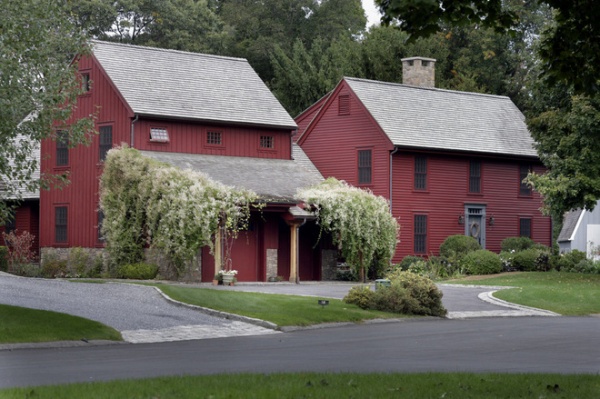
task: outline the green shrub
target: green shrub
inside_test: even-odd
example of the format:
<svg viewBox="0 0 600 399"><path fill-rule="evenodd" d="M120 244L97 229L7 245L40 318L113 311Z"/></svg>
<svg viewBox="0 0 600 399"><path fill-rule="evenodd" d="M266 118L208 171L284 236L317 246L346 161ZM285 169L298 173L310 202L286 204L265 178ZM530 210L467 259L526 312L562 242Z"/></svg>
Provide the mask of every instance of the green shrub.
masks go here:
<svg viewBox="0 0 600 399"><path fill-rule="evenodd" d="M514 261L514 257L516 254L516 252L509 252L503 251L499 253L499 257L502 263L503 269L503 271L507 272L516 271L518 270L513 261Z"/></svg>
<svg viewBox="0 0 600 399"><path fill-rule="evenodd" d="M504 239L501 243L501 252L517 252L532 248L536 244L531 238L527 237L509 237Z"/></svg>
<svg viewBox="0 0 600 399"><path fill-rule="evenodd" d="M404 271L407 271L412 264L418 262L425 260L424 259L424 258L419 256L407 255L402 260L399 265L400 269Z"/></svg>
<svg viewBox="0 0 600 399"><path fill-rule="evenodd" d="M574 273L595 274L600 274L600 262L595 262L589 259L584 259L571 267L562 269L562 271Z"/></svg>
<svg viewBox="0 0 600 399"><path fill-rule="evenodd" d="M569 270L575 267L579 263L587 258L587 254L583 252L578 250L571 250L573 251L563 254L559 255L555 258L552 261L554 268L560 271L565 270Z"/></svg>
<svg viewBox="0 0 600 399"><path fill-rule="evenodd" d="M476 239L472 237L463 235L454 235L446 238L440 247L440 256L445 257L452 264L458 263L468 253L481 249L480 245Z"/></svg>
<svg viewBox="0 0 600 399"><path fill-rule="evenodd" d="M513 265L517 270L524 271L537 271L537 259L540 254L539 250L533 248L529 248L515 253L513 259Z"/></svg>
<svg viewBox="0 0 600 399"><path fill-rule="evenodd" d="M413 273L398 270L391 273L386 277L391 280L391 287L386 287L376 291L374 299L376 303L380 302L377 296L397 295L397 298L393 299L392 303L395 303L404 297L404 307L402 313L420 315L443 316L447 313L446 309L443 307L441 299L443 294L430 279ZM406 296L399 294L400 290L396 286L406 291ZM379 291L386 291L388 288L394 291L379 294ZM387 299L392 300L392 298Z"/></svg>
<svg viewBox="0 0 600 399"><path fill-rule="evenodd" d="M0 271L5 272L9 271L8 270L8 248L5 246L0 246Z"/></svg>
<svg viewBox="0 0 600 399"><path fill-rule="evenodd" d="M377 310L402 314L419 314L410 311L413 309L418 309L418 302L415 298L411 298L405 288L397 284L379 287L373 294L372 301L372 308Z"/></svg>
<svg viewBox="0 0 600 399"><path fill-rule="evenodd" d="M41 273L42 277L47 278L65 277L68 272L68 267L67 262L68 261L56 258L49 259L45 259L42 263Z"/></svg>
<svg viewBox="0 0 600 399"><path fill-rule="evenodd" d="M154 279L158 272L158 267L157 265L140 262L141 263L130 264L124 265L119 269L120 278L130 279L145 280Z"/></svg>
<svg viewBox="0 0 600 399"><path fill-rule="evenodd" d="M422 259L418 261L410 264L407 271L423 276L428 277L430 276L430 269L427 261L423 259Z"/></svg>
<svg viewBox="0 0 600 399"><path fill-rule="evenodd" d="M481 249L467 254L464 257L461 262L461 266L465 274L481 275L486 274L492 274L501 272L503 269L502 261L498 255L490 251Z"/></svg>
<svg viewBox="0 0 600 399"><path fill-rule="evenodd" d="M357 305L359 307L363 309L369 309L373 308L373 302L374 292L367 286L356 286L351 288L351 289L348 293L343 299L345 303Z"/></svg>

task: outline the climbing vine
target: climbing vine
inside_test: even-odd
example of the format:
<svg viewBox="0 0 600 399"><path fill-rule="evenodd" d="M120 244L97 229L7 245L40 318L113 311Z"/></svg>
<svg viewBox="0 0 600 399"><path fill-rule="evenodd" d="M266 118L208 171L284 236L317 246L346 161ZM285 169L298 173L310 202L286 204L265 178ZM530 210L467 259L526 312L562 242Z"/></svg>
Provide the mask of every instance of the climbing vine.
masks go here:
<svg viewBox="0 0 600 399"><path fill-rule="evenodd" d="M399 226L396 219L392 216L389 210L389 203L382 196L376 196L369 191L353 187L345 182L330 178L316 186L299 191L297 198L313 207L317 215L317 221L323 230L331 233L334 242L340 250L347 263L364 277L364 269L374 262L378 263L378 269L389 265L398 241Z"/></svg>
<svg viewBox="0 0 600 399"><path fill-rule="evenodd" d="M167 255L180 273L186 262L194 258L199 248L207 245L212 249L213 244L212 237L222 223L228 235L235 235L247 225L250 214L250 205L257 200L256 194L247 190L235 189L213 181L204 174L189 170L182 170L143 156L139 151L129 148L117 148L109 151L101 180L101 208L104 214L102 233L106 240L106 248L114 265L137 263L143 260L143 247L155 248Z"/></svg>

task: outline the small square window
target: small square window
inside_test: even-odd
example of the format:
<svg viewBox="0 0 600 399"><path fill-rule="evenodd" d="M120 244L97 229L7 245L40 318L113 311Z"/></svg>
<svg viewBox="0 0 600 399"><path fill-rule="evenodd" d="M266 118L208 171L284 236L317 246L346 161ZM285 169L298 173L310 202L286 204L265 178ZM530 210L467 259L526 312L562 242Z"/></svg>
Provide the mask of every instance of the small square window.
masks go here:
<svg viewBox="0 0 600 399"><path fill-rule="evenodd" d="M260 147L263 148L273 149L274 147L274 140L273 136L265 136L261 135L260 138Z"/></svg>
<svg viewBox="0 0 600 399"><path fill-rule="evenodd" d="M167 129L163 128L151 128L150 131L150 139L151 141L160 142L167 142L169 141L169 137Z"/></svg>
<svg viewBox="0 0 600 399"><path fill-rule="evenodd" d="M210 145L222 145L222 134L221 132L213 131L209 131L208 130L207 135L206 143Z"/></svg>

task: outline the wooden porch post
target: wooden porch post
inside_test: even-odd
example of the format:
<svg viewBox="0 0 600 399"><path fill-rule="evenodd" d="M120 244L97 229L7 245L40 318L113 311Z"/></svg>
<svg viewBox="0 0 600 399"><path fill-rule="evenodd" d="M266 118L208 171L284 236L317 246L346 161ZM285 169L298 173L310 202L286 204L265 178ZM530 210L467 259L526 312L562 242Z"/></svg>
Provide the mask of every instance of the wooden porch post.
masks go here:
<svg viewBox="0 0 600 399"><path fill-rule="evenodd" d="M214 263L214 275L216 276L222 268L222 232L221 230L222 228L220 224L215 234L214 257L215 262Z"/></svg>
<svg viewBox="0 0 600 399"><path fill-rule="evenodd" d="M291 282L298 283L298 260L299 256L298 241L298 224L294 223L290 223L290 259L290 276L289 281Z"/></svg>

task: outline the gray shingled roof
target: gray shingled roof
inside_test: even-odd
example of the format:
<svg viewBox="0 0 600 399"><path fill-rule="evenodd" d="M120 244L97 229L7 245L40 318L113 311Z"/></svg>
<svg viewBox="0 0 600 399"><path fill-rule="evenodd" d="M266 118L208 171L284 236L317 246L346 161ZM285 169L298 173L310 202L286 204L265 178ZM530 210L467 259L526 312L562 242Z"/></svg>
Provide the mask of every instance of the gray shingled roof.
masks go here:
<svg viewBox="0 0 600 399"><path fill-rule="evenodd" d="M394 145L408 147L521 156L537 157L533 140L527 129L523 115L508 97L418 87L353 78L344 78L350 87L390 139Z"/></svg>
<svg viewBox="0 0 600 399"><path fill-rule="evenodd" d="M582 209L573 210L568 212L564 215L563 221L563 225L557 240L558 242L562 242L571 241L573 234L574 233L581 215L583 211Z"/></svg>
<svg viewBox="0 0 600 399"><path fill-rule="evenodd" d="M298 189L311 186L324 180L322 176L298 146L293 145L293 160L223 156L145 151L140 151L143 155L172 165L184 169L189 169L205 173L212 179L228 186L250 189L264 199L273 200L293 201L295 195Z"/></svg>
<svg viewBox="0 0 600 399"><path fill-rule="evenodd" d="M257 125L295 129L296 124L245 59L218 56L98 41L92 41L93 53L128 104L136 114L154 116Z"/></svg>

